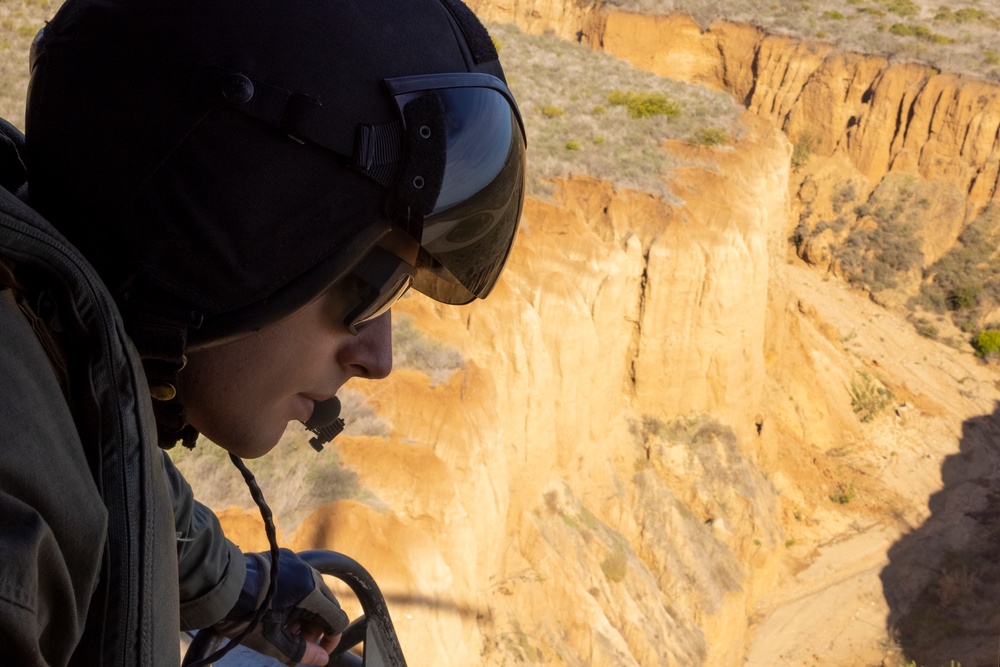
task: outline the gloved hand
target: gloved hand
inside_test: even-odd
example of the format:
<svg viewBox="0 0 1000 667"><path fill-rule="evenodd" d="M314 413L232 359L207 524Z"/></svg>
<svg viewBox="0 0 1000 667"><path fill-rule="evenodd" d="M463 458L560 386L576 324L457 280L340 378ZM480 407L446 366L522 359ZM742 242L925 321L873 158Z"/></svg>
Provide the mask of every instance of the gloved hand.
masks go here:
<svg viewBox="0 0 1000 667"><path fill-rule="evenodd" d="M303 664L326 665L330 653L336 645L349 620L319 573L288 549L280 549L277 590L269 608L258 626L243 640L242 644L260 653L277 659L287 665ZM240 597L233 609L214 627L222 634L231 638L243 630L253 618L265 595L271 568L270 552L246 554L247 575Z"/></svg>

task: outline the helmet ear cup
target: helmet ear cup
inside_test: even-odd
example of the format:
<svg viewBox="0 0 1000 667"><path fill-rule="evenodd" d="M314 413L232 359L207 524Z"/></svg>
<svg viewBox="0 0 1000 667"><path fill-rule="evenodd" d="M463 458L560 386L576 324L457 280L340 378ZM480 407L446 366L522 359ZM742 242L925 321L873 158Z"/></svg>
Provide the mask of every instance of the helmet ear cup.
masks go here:
<svg viewBox="0 0 1000 667"><path fill-rule="evenodd" d="M395 197L398 203L422 216L430 214L434 209L441 191L447 159L447 130L445 122L446 114L444 104L438 94L423 94L415 97L403 107L404 126L403 141L403 158L395 192Z"/></svg>

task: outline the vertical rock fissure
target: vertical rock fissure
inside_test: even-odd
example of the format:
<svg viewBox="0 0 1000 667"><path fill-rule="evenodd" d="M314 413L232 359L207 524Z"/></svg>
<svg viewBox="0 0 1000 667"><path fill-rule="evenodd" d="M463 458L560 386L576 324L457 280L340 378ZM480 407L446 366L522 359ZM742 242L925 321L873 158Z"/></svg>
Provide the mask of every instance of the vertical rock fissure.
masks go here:
<svg viewBox="0 0 1000 667"><path fill-rule="evenodd" d="M646 292L648 285L649 260L652 245L655 241L655 237L643 254L643 262L641 278L640 277L638 311L633 331L633 336L629 374L633 393L636 389L637 381L637 365L641 335L642 323L644 315L646 302Z"/></svg>
<svg viewBox="0 0 1000 667"><path fill-rule="evenodd" d="M759 64L761 43L759 39L754 46L753 58L751 64L751 85L749 90L743 101L745 107L750 108L753 97L757 88L759 72Z"/></svg>
<svg viewBox="0 0 1000 667"><path fill-rule="evenodd" d="M914 95L908 109L905 123L902 129L902 133L903 139L900 145L900 149L905 144L908 138L910 129L912 125L916 112L916 105L923 91L923 86ZM902 100L906 99L904 93Z"/></svg>
<svg viewBox="0 0 1000 667"><path fill-rule="evenodd" d="M933 103L930 116L928 123L927 136L925 141L929 141L934 133L934 123L937 116L943 100L944 92L940 91Z"/></svg>

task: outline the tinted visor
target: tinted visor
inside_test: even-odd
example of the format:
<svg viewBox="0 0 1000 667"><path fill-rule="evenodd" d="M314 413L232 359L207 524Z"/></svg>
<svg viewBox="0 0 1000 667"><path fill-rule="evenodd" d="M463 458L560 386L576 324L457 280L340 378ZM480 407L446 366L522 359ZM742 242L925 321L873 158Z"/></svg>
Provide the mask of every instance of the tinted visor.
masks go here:
<svg viewBox="0 0 1000 667"><path fill-rule="evenodd" d="M503 269L516 234L523 203L525 162L525 138L516 105L503 82L487 74L444 74L390 79L385 82L403 117L406 157L389 213L422 245L413 287L443 303L460 304L488 296Z"/></svg>

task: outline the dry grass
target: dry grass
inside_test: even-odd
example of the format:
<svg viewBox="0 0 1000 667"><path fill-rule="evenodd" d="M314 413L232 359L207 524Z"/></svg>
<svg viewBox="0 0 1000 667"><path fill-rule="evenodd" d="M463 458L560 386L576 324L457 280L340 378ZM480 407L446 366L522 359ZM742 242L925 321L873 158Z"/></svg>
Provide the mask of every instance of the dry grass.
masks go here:
<svg viewBox="0 0 1000 667"><path fill-rule="evenodd" d="M341 466L335 444L327 446L322 452L316 453L308 443L310 435L299 423L291 423L271 454L246 463L257 479L281 529L287 532L292 530L306 515L318 506L338 499L351 498L374 501L373 497L364 490L355 472ZM210 507L218 509L235 506L251 509L255 506L243 481L224 450L201 437L194 451L177 446L169 452L172 460L192 486L196 499ZM387 436L391 427L378 417L358 392L343 388L339 393L343 406L342 413L347 423L345 435L364 435Z"/></svg>
<svg viewBox="0 0 1000 667"><path fill-rule="evenodd" d="M28 64L30 45L34 37L44 24L45 20L53 15L61 3L57 0L0 0L0 115L23 131L24 125L24 109L28 79Z"/></svg>
<svg viewBox="0 0 1000 667"><path fill-rule="evenodd" d="M429 338L414 326L412 317L403 315L395 318L393 322L393 364L395 368L408 368L424 372L431 380L432 384L438 384L447 381L453 373L464 366L465 360L458 350L439 341Z"/></svg>
<svg viewBox="0 0 1000 667"><path fill-rule="evenodd" d="M945 71L964 73L1000 82L1000 9L993 1L966 0L944 3L939 0L848 0L841 2L826 0L725 0L607 0L607 4L625 9L650 13L687 12L706 27L719 18L756 24L770 32L829 42L854 51L885 54L900 60L923 62Z"/></svg>
<svg viewBox="0 0 1000 667"><path fill-rule="evenodd" d="M528 136L528 155L532 194L546 194L545 180L580 172L629 187L668 197L667 182L675 159L660 147L665 139L679 139L707 145L723 145L742 135L737 119L741 109L728 95L648 74L608 55L550 36L527 35L510 25L490 25L490 31L498 45L511 88L521 108Z"/></svg>

